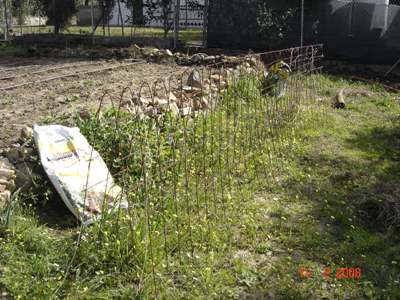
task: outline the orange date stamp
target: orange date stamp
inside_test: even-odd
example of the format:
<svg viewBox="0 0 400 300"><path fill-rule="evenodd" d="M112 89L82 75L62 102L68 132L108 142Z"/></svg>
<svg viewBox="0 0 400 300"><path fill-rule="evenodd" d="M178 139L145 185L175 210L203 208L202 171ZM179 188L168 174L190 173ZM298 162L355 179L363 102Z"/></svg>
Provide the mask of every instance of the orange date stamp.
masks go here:
<svg viewBox="0 0 400 300"><path fill-rule="evenodd" d="M322 275L323 279L325 280L329 280L334 277L334 278L339 279L357 279L357 280L362 278L362 269L358 267L343 267L337 268L333 270L333 269L329 267L325 267L322 271L318 270L321 272L316 272L311 268L304 267L300 267L298 271L301 279L310 279L316 276Z"/></svg>

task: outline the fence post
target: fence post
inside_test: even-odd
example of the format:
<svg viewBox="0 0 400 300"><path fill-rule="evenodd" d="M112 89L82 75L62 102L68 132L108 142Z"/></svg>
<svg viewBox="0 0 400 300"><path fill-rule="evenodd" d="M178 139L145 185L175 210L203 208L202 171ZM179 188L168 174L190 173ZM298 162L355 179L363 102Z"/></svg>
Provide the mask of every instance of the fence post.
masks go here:
<svg viewBox="0 0 400 300"><path fill-rule="evenodd" d="M175 3L174 21L174 49L176 49L178 44L179 36L179 31L180 13L180 0L176 0Z"/></svg>
<svg viewBox="0 0 400 300"><path fill-rule="evenodd" d="M385 0L384 7L384 28L381 35L382 36L387 33L388 28L388 24L389 10L390 1L389 0Z"/></svg>
<svg viewBox="0 0 400 300"><path fill-rule="evenodd" d="M355 3L354 0L351 1L349 16L348 31L348 35L349 37L353 36L352 29L353 19L353 15L354 7Z"/></svg>
<svg viewBox="0 0 400 300"><path fill-rule="evenodd" d="M124 21L123 19L121 7L120 0L118 0L117 4L118 4L119 15L118 19L118 24L120 19L121 20L122 36L124 36Z"/></svg>
<svg viewBox="0 0 400 300"><path fill-rule="evenodd" d="M93 0L91 0L91 23L92 31L94 31L94 7Z"/></svg>
<svg viewBox="0 0 400 300"><path fill-rule="evenodd" d="M7 42L8 38L9 25L8 22L8 15L7 0L3 0L4 11L5 25L4 34L4 38Z"/></svg>
<svg viewBox="0 0 400 300"><path fill-rule="evenodd" d="M91 0L91 20L92 36L92 47L96 46L95 45L95 30L96 30L94 22L94 5L93 0Z"/></svg>
<svg viewBox="0 0 400 300"><path fill-rule="evenodd" d="M207 45L207 36L208 18L208 12L209 0L205 0L204 4L204 8L203 17L204 17L203 22L203 46L206 47Z"/></svg>
<svg viewBox="0 0 400 300"><path fill-rule="evenodd" d="M303 47L304 43L304 0L302 0L301 3L301 47Z"/></svg>

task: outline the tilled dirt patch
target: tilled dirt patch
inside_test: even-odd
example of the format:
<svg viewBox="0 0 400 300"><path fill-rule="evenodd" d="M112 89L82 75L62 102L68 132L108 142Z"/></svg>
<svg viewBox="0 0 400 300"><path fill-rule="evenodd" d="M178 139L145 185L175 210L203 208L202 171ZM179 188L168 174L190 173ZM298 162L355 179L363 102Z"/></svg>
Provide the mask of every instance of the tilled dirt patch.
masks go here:
<svg viewBox="0 0 400 300"><path fill-rule="evenodd" d="M151 64L143 62L107 60L92 61L64 59L54 60L39 59L19 60L0 62L0 152L4 152L8 146L17 141L20 129L24 126L30 126L47 118L72 113L78 109L85 107L95 107L99 102L102 95L106 89L112 93L120 93L123 87L129 86L131 90L139 89L143 81L151 83L160 78L165 78L170 75L182 73L185 68L174 65ZM70 77L61 77L66 75Z"/></svg>

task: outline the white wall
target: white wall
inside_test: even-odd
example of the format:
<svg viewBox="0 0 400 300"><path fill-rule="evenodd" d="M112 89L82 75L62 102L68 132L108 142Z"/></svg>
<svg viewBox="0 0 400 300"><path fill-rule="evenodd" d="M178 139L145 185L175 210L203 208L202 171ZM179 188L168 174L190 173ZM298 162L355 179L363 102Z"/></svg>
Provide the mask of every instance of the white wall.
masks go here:
<svg viewBox="0 0 400 300"><path fill-rule="evenodd" d="M185 0L181 0L180 26L183 28L187 27L188 28L202 28L203 24L202 14L198 12L188 11L186 12L185 8L186 2ZM110 21L110 25L116 26L121 25L121 20L119 16L119 9L117 3L113 10L113 15ZM124 25L130 26L128 19L131 14L130 10L126 6L125 4L121 3L121 7L122 17ZM146 26L159 27L163 27L163 22L161 21L153 20ZM204 0L200 0L198 3L204 5ZM155 14L161 16L161 11ZM173 14L171 14L171 22L173 17ZM143 13L146 14L146 9ZM172 7L172 13L174 10Z"/></svg>
<svg viewBox="0 0 400 300"><path fill-rule="evenodd" d="M377 4L377 5L382 4L389 5L389 0L357 0L359 1L355 1L358 2L362 3Z"/></svg>
<svg viewBox="0 0 400 300"><path fill-rule="evenodd" d="M110 25L121 25L121 20L119 14L119 8L117 3L114 8L112 13L112 17L110 21ZM122 3L120 4L121 8L122 18L125 25L129 25L129 22L127 22L129 16L131 15L129 10L124 3Z"/></svg>

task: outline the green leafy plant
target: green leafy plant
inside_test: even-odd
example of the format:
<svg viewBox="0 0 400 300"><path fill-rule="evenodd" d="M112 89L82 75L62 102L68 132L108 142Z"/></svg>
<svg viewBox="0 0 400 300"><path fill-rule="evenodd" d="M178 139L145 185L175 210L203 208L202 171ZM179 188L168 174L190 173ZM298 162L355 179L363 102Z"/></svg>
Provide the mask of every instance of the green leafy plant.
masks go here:
<svg viewBox="0 0 400 300"><path fill-rule="evenodd" d="M292 8L288 8L284 10L280 10L273 7L266 3L261 3L263 4L259 4L257 11L257 25L259 36L263 44L268 48L274 48L279 47L286 36L291 30L290 21L295 14L296 10Z"/></svg>
<svg viewBox="0 0 400 300"><path fill-rule="evenodd" d="M75 2L74 0L38 0L40 4L40 10L48 19L48 23L54 26L54 33L59 34L61 29L65 26L76 11Z"/></svg>

